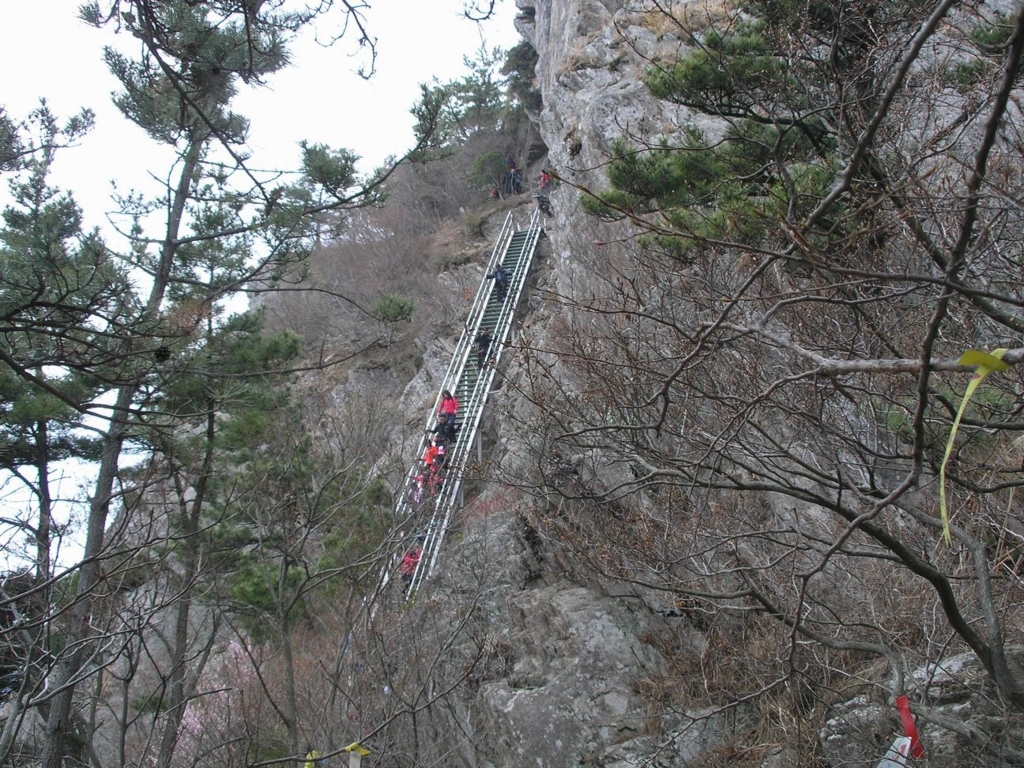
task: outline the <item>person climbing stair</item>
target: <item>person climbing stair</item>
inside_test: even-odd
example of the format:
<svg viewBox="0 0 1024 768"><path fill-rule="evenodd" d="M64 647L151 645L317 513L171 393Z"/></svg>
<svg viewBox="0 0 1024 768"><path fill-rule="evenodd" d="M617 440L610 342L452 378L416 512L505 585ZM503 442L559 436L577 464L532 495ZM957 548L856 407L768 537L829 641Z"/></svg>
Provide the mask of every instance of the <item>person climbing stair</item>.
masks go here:
<svg viewBox="0 0 1024 768"><path fill-rule="evenodd" d="M483 329L477 335L475 339L477 363L478 371L481 371L487 358L491 342L491 335L489 330Z"/></svg>
<svg viewBox="0 0 1024 768"><path fill-rule="evenodd" d="M511 276L510 272L503 266L499 264L493 272L487 274L486 279L495 279L495 285L499 300L503 301L507 293L509 280Z"/></svg>

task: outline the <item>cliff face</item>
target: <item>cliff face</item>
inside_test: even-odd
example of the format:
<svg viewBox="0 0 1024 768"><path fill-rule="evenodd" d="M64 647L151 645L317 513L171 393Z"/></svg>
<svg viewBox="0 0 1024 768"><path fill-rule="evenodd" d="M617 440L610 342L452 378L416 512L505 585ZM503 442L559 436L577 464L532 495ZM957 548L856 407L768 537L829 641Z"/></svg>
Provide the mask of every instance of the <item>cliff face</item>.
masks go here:
<svg viewBox="0 0 1024 768"><path fill-rule="evenodd" d="M681 656L698 665L705 638L655 594L622 593L590 570L584 560L532 524L535 514L549 514L553 503L535 485L537 461L549 461L534 443L535 407L523 393L527 374L522 351L512 350L502 376L507 383L492 398L485 424L485 483L477 488L458 522L460 533L445 554L444 573L431 584L431 609L477 601L470 626L486 652L469 695L462 695L460 711L443 730L474 734L474 751L451 745L469 764L495 766L635 765L650 759L661 765L702 765L706 755L723 747L741 714L709 711L667 711L660 687ZM625 132L653 140L678 131L676 110L652 98L640 78L647 59L677 54L679 40L649 28L656 17L631 4L588 0L520 1L519 30L538 50L537 83L545 103L537 123L549 151L546 163L562 180L551 196L553 212L532 281L533 291L520 308L520 338L543 348L560 327L561 311L553 296L587 291L593 274L589 241L612 233L580 212L576 188L602 184L610 143ZM667 658L658 639L672 637L673 654ZM430 390L414 383L415 400Z"/></svg>
<svg viewBox="0 0 1024 768"><path fill-rule="evenodd" d="M521 32L538 50L537 85L543 96L544 108L538 123L549 149L551 165L567 180L584 185L603 183L604 167L612 141L628 134L639 141L670 136L679 129L680 112L653 98L640 79L649 62L675 58L682 48L676 35L659 22L659 14L647 3L602 2L598 0L540 0L518 25ZM525 0L519 0L520 8L526 5ZM700 1L693 7L705 8Z"/></svg>
<svg viewBox="0 0 1024 768"><path fill-rule="evenodd" d="M783 684L788 710L777 715L729 699L729 691L747 687L745 657L766 653L758 629L741 614L709 616L660 592L645 563L615 575L588 561L587 548L605 537L642 535L621 518L616 524L614 505L591 515L571 491L574 484L627 480L632 467L551 453L531 377L531 350L548 350L573 322L566 298L600 294L600 283L625 274L631 252L608 244L627 241L625 229L587 217L578 205L581 191L604 188L613 141L624 136L639 144L679 136L684 120L714 138L722 127L653 97L641 80L651 63L675 60L684 48L679 36L688 24L700 30L723 13L715 0L694 1L671 25L649 3L608 0L518 0L520 32L539 52L536 81L545 105L536 122L549 152L545 163L561 182L550 195L554 214L528 297L520 308L519 342L507 357L485 424L484 482L474 489L446 555L444 571L431 585L430 612L454 605L472 614L466 626L474 641L457 649L465 659L478 653L480 661L440 731L462 735L447 746L467 764L484 766L665 765L737 764L763 766L795 765L809 755L822 764L876 764L899 726L884 695L834 694L828 703L802 693L792 679ZM932 714L937 721L962 724L930 733L937 763L953 765L972 752L970 711L982 720L998 717L991 684L980 678L975 664L967 685L934 694ZM734 512L795 525L827 525L819 510L770 493L748 494ZM560 382L562 397L586 397L556 359L547 375ZM811 662L800 673L825 688L830 684L827 665ZM737 734L758 732L757 747L740 757L731 750ZM883 684L885 674L860 659L866 677ZM725 648L713 640L726 634L750 644ZM655 518L667 507L677 502L661 501L647 508ZM563 494L550 495L544 483L559 479ZM432 388L419 382L414 399L423 399ZM910 674L932 678L925 663ZM850 423L863 423L862 415L851 409ZM711 682L716 696L695 690ZM753 555L739 543L740 560Z"/></svg>

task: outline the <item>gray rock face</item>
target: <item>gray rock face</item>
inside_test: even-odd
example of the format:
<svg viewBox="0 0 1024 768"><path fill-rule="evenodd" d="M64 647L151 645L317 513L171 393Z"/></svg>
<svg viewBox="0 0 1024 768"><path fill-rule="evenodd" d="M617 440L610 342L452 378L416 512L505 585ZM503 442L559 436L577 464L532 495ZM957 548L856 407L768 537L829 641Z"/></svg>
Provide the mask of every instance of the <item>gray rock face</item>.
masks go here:
<svg viewBox="0 0 1024 768"><path fill-rule="evenodd" d="M643 681L663 675L671 660L646 641L660 626L658 595L628 601L605 594L594 584L578 579L553 550L537 553L520 519L521 507L534 501L497 491L498 483L484 484L460 521L462 539L451 544L439 588L450 590L476 584L481 623L497 658L473 692L459 703L478 738L476 749L464 763L498 768L530 766L691 766L728 764L728 745L734 731L769 725L744 722L746 710L693 710L647 701ZM587 268L596 225L579 211L577 188L603 188L605 167L614 139L630 133L640 140L672 139L687 116L682 109L656 101L641 83L649 63L677 56L682 44L672 31L656 27L645 3L616 0L516 0L521 12L518 28L539 52L536 81L544 100L537 124L549 150L547 164L563 181L551 195L555 218L547 226L550 247L542 287L569 294L586 290ZM994 691L971 682L984 677L973 657L966 657L919 681L922 736L930 742L929 765L999 765L1021 760L1009 737L990 748L975 740L982 719L999 716ZM824 764L875 766L898 731L899 722L891 705L864 696L835 707L827 728L818 734ZM492 477L518 477L528 462L501 423L506 413L515 413L523 424L531 405L516 398L514 385L494 398L488 415ZM769 747L757 757L764 768L796 764L801 747L769 733ZM542 340L557 309L545 304L524 318L522 327ZM676 633L690 640L678 653L705 654L705 637L692 629ZM406 392L414 401L431 392L426 372ZM714 2L695 0L695 13L713 13ZM438 369L444 350L429 353L431 369ZM713 136L720 126L697 123L698 127ZM510 361L505 375L514 382L517 372ZM987 755L971 764L971 754ZM466 729L462 720L450 730Z"/></svg>
<svg viewBox="0 0 1024 768"><path fill-rule="evenodd" d="M557 585L520 593L510 600L512 627L508 638L517 655L511 675L505 680L484 685L480 697L490 711L491 727L501 734L499 751L510 756L507 765L570 765L607 744L619 742L641 731L642 724L639 709L629 689L631 682L659 663L649 647L643 646L627 628L632 624L620 605L585 588L568 585ZM543 622L544 632L539 631L538 621Z"/></svg>
<svg viewBox="0 0 1024 768"><path fill-rule="evenodd" d="M662 57L674 57L680 50L680 41L672 35L659 36L647 25L654 16L643 2L621 2L614 0L517 0L519 7L533 7L531 21L519 23L519 29L538 51L537 80L544 104L539 127L549 149L550 166L563 178L578 184L602 186L604 182L602 167L613 140L629 133L640 139L657 139L675 134L684 111L653 99L641 81L644 69ZM560 196L571 194L564 186L555 196L555 211Z"/></svg>

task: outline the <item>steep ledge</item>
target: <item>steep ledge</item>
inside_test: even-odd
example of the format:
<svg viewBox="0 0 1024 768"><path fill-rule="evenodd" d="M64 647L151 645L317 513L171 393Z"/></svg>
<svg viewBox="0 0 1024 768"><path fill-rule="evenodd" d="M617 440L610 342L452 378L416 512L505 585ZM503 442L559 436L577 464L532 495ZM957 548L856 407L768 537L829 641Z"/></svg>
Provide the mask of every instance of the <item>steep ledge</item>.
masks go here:
<svg viewBox="0 0 1024 768"><path fill-rule="evenodd" d="M536 480L538 461L558 468L572 482L590 482L587 457L544 455L535 406L523 395L530 362L511 353L484 427L489 436L482 483L463 514L442 575L431 588L455 600L480 600L472 622L475 635L487 637L488 655L474 686L461 697L462 718L449 723L453 733L470 729L479 738L468 764L492 767L601 765L619 768L634 765L692 766L738 764L730 746L737 732L761 733L763 747L743 756L743 765L779 767L794 763L803 746L828 765L877 763L898 726L891 711L857 695L859 691L838 692L829 726L817 734L800 725L807 705L794 690L786 722L798 724L798 736L736 701L716 707L691 707L665 690L668 676L685 689L688 669L699 673L744 656L742 647L729 657L710 646L700 611L673 604L655 589L624 587L587 566L585 546L557 538L575 534L559 528L558 501L547 498ZM642 142L677 136L685 119L713 137L722 127L652 97L641 80L650 63L675 59L683 48L678 27L662 24L649 3L606 0L518 0L518 28L539 52L536 81L545 105L536 122L549 151L546 163L561 181L550 196L555 215L547 224L548 253L534 280L534 292L522 309L520 333L542 350L563 330L564 311L556 297L593 295L600 266L629 256L601 246L621 238L625 231L584 216L577 201L582 191L603 188L612 141L625 135ZM936 715L963 731L957 738L932 732L940 765L957 765L971 749L972 729L955 723L961 701L941 705ZM756 516L762 508L784 519L817 519L819 510L767 495L746 497L743 514ZM722 5L712 0L695 0L681 16L698 24L721 13ZM744 675L742 665L719 669L712 673L728 688L731 675ZM991 688L970 705L987 718ZM554 521L548 529L539 531L538 519ZM742 624L742 616L723 619Z"/></svg>
<svg viewBox="0 0 1024 768"><path fill-rule="evenodd" d="M437 594L480 600L473 634L487 636L493 652L477 688L463 700L464 712L471 712L473 729L488 746L477 749L479 764L493 767L600 765L623 767L658 754L663 765L702 765L701 755L722 746L743 716L701 711L666 714L658 689L669 662L657 648L657 638L667 635L689 637L689 646L676 650L697 665L704 639L681 618L657 615L657 595L648 602L614 596L571 554L539 536L528 520L542 500L523 483L534 474L524 437L514 425L530 424L532 405L520 395L521 362L511 355L504 374L508 382L493 398L484 429L493 436L485 458L487 482L461 515L460 530L446 556L444 573L431 587L438 603ZM544 99L538 127L549 149L547 164L563 181L551 195L556 218L547 225L549 255L537 270L534 295L521 309L521 331L543 347L546 334L557 333L558 311L538 296L587 290L592 253L582 245L595 237L595 224L578 211L576 186L601 185L606 154L613 139L627 131L647 137L668 135L678 130L678 113L650 97L640 78L646 59L678 52L679 41L670 35L658 39L640 5L586 0L519 2L518 28L538 50L537 82ZM425 391L416 383L406 397L415 400ZM671 736L685 723L689 724L684 736ZM451 731L460 732L466 724L452 721Z"/></svg>

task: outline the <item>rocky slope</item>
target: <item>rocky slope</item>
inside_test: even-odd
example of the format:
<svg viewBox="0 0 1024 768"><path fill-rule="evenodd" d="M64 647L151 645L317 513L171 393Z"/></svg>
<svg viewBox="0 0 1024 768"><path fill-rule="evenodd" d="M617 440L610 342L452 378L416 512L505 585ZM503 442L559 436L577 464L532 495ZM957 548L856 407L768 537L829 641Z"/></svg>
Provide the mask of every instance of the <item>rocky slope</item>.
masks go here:
<svg viewBox="0 0 1024 768"><path fill-rule="evenodd" d="M531 459L516 424L529 424L531 405L518 393L523 370L513 349L503 374L507 383L494 397L485 423L487 483L480 485L458 521L459 532L445 557L442 574L424 590L432 596L417 610L436 611L447 605L455 616L475 601L470 636L486 638L484 659L470 689L460 695L465 721L453 720L442 732L474 734L474 750L449 745L467 764L485 766L640 765L706 765L707 755L722 752L738 724L745 726L743 711L666 711L656 692L670 662L657 648L657 637L683 638L686 645L676 651L698 661L704 637L651 595L644 602L617 595L527 522L542 502L530 489ZM625 129L653 137L676 131L677 114L652 98L639 80L646 57L675 54L680 42L648 27L657 16L622 3L572 0L530 3L520 0L519 30L538 50L537 82L545 104L537 122L550 153L545 161L564 181L551 195L555 216L546 223L546 237L532 282L533 291L520 308L519 326L542 346L559 310L543 298L553 292L586 291L589 256L579 243L593 236L593 224L579 210L573 185L597 185L610 142ZM446 361L442 339L402 398L405 404L422 404L435 392ZM529 170L534 177L542 162Z"/></svg>
<svg viewBox="0 0 1024 768"><path fill-rule="evenodd" d="M623 768L627 766L786 765L874 765L899 731L899 721L890 704L855 690L835 695L831 703L794 701L793 710L773 723L770 713L744 703L694 695L690 701L666 691L670 679L685 689L687 669L730 683L729 663L745 653L742 647L725 653L711 646L701 617L650 590L629 589L582 563L577 546L565 546L550 529L538 530L537 520L559 514L536 482L538 453L530 447L537 415L525 392L526 360L513 349L502 372L505 383L492 402L486 423L485 483L477 485L461 515L440 576L429 587L430 597L417 607L418 621L437 611L453 616L470 614L465 633L474 640L455 644L454 655L477 660L468 687L460 689L438 737L455 764L501 767L599 765ZM585 295L592 287L595 260L609 258L607 249L594 248L622 233L585 217L578 206L579 189L601 188L612 141L624 134L652 140L678 132L683 116L677 108L654 99L640 80L648 62L677 57L682 47L677 28L664 25L650 3L611 0L519 0L519 29L540 54L536 74L544 106L536 121L549 151L545 163L562 181L551 196L555 216L546 226L547 241L527 298L520 309L520 333L541 349L559 331L560 295ZM921 690L934 704L921 732L933 746L930 765L959 765L976 751L978 735L1007 727L987 707L994 690L962 659L939 676L931 666L914 673L929 680ZM435 391L445 356L442 348L406 391L405 403L421 403ZM721 14L720 3L698 0L680 17L698 25ZM977 764L1013 760L1013 750L1003 750ZM700 126L713 134L714 124Z"/></svg>

